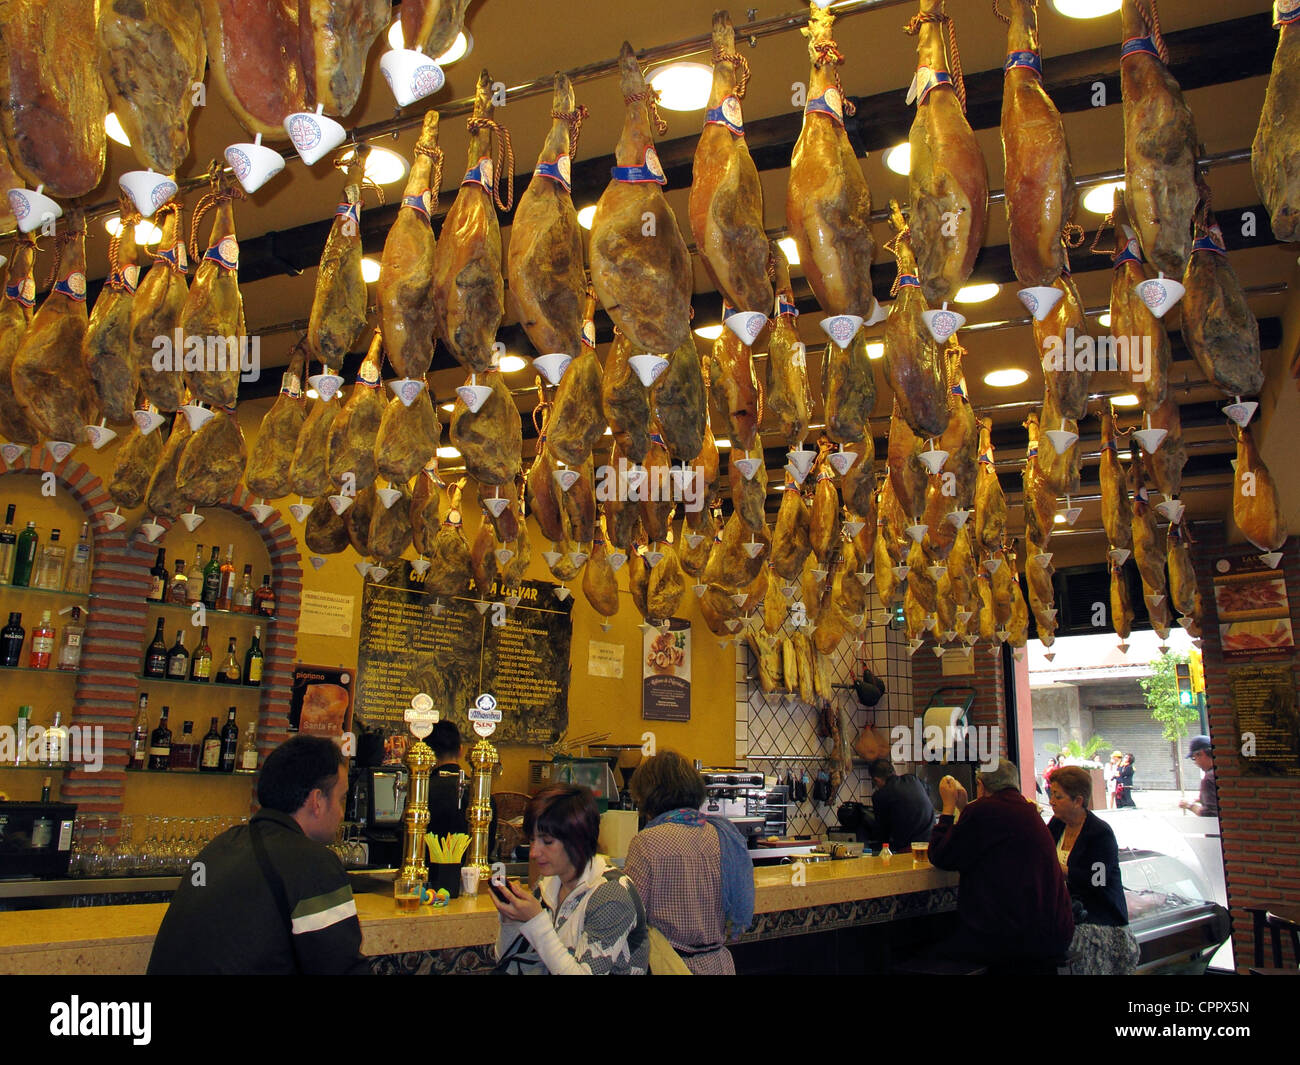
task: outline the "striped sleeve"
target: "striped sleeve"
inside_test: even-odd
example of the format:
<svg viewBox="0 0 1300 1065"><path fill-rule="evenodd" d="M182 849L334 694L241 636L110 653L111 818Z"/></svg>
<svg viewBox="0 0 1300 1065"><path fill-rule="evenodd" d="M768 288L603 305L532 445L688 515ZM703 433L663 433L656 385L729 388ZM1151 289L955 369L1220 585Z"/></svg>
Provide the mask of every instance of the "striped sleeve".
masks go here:
<svg viewBox="0 0 1300 1065"><path fill-rule="evenodd" d="M292 914L292 931L295 936L325 929L341 921L357 917L356 905L349 885L345 884L333 891L300 901L295 907Z"/></svg>

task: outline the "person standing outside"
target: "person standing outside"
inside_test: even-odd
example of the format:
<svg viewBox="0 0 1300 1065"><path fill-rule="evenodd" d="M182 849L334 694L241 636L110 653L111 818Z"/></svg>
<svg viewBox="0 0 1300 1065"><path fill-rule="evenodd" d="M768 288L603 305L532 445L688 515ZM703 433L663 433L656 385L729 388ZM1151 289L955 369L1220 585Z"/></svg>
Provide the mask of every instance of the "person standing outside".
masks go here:
<svg viewBox="0 0 1300 1065"><path fill-rule="evenodd" d="M1189 758L1203 771L1198 800L1190 803L1184 800L1179 803L1180 808L1191 811L1200 817L1218 817L1219 809L1211 739L1205 735L1198 735L1191 738L1189 745Z"/></svg>

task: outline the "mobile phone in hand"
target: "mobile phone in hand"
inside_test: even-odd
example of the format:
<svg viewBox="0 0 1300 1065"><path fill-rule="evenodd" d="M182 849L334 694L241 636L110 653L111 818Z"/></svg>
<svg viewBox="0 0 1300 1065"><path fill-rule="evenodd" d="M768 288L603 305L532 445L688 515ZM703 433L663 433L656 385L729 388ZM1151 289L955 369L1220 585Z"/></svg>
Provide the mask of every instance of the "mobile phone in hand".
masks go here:
<svg viewBox="0 0 1300 1065"><path fill-rule="evenodd" d="M513 900L513 895L507 888L504 882L499 884L494 881L489 881L489 887L494 896L503 903L510 904Z"/></svg>

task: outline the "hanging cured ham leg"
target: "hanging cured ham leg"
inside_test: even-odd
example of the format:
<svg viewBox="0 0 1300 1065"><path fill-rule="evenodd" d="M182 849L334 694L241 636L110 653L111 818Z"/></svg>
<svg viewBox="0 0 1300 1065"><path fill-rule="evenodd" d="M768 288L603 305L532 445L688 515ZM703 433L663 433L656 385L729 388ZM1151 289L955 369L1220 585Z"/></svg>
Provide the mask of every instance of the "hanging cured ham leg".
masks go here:
<svg viewBox="0 0 1300 1065"><path fill-rule="evenodd" d="M845 111L853 115L853 105L844 99L837 68L844 60L831 35L834 19L832 12L818 7L811 9L806 34L812 67L802 129L792 157L786 209L789 230L797 245L802 268L823 311L829 316L851 315L866 318L872 315L874 300L871 289L870 270L874 246L870 231L871 194L843 125Z"/></svg>
<svg viewBox="0 0 1300 1065"><path fill-rule="evenodd" d="M704 126L696 149L689 207L691 228L704 265L726 301L736 310L768 316L772 306L772 287L767 275L768 241L764 227L762 190L757 171L745 141L741 105L749 75L748 61L736 52L734 27L727 12L717 10L712 18L713 79ZM760 329L753 329L749 337L756 338Z"/></svg>
<svg viewBox="0 0 1300 1065"><path fill-rule="evenodd" d="M31 445L39 442L39 431L33 426L13 392L12 385L13 361L32 316L36 290L32 273L36 247L34 241L20 237L14 247L8 269L7 283L0 301L0 434L13 443Z"/></svg>
<svg viewBox="0 0 1300 1065"><path fill-rule="evenodd" d="M200 259L195 236L191 241L191 252L199 263L181 315L180 329L188 344L191 338L215 338L225 342L225 359L213 359L210 347L207 358L196 368L187 367L186 380L195 398L216 407L233 404L238 394L242 357L247 354L242 298L238 286L238 245L235 234L232 199L243 195L224 179L195 211L191 229L196 235L206 209L216 207L208 246Z"/></svg>
<svg viewBox="0 0 1300 1065"><path fill-rule="evenodd" d="M1113 562L1124 563L1132 551L1132 515L1126 476L1119 459L1113 413L1108 404L1101 415L1102 423L1100 470L1102 517ZM1120 558L1115 552L1123 553Z"/></svg>
<svg viewBox="0 0 1300 1065"><path fill-rule="evenodd" d="M470 0L404 0L401 6L400 17L405 48L420 49L427 55L435 57L440 56L448 50L463 27L464 19Z"/></svg>
<svg viewBox="0 0 1300 1065"><path fill-rule="evenodd" d="M201 0L209 63L214 81L236 119L249 131L282 141L286 136L283 124L286 115L308 109L307 87L299 51L298 0Z"/></svg>
<svg viewBox="0 0 1300 1065"><path fill-rule="evenodd" d="M1269 212L1273 232L1280 241L1294 241L1300 237L1300 121L1294 103L1300 95L1300 8L1292 4L1285 12L1282 5L1275 6L1274 26L1279 29L1279 38L1252 152L1252 164L1256 185Z"/></svg>
<svg viewBox="0 0 1300 1065"><path fill-rule="evenodd" d="M1137 370L1135 343L1140 351L1143 365L1137 389L1144 409L1150 410L1165 401L1171 357L1170 343L1162 319L1155 316L1138 293L1138 286L1151 277L1151 270L1143 264L1136 232L1127 224L1129 219L1123 191L1116 191L1113 216L1116 236L1110 305L1111 317L1110 329L1116 354L1127 354L1131 370Z"/></svg>
<svg viewBox="0 0 1300 1065"><path fill-rule="evenodd" d="M348 170L343 202L338 205L333 224L323 250L317 277L307 336L311 356L328 366L340 367L366 325L367 291L361 268L362 257L360 227L361 187L366 150L364 145L357 150Z"/></svg>
<svg viewBox="0 0 1300 1065"><path fill-rule="evenodd" d="M623 42L619 65L622 91L626 106L624 127L618 143L613 178L599 200L592 226L590 245L592 281L606 311L637 350L662 356L679 348L690 334L691 269L688 250L661 187L667 182L654 148L652 128L661 134L667 130L654 105L655 91L647 87L630 44Z"/></svg>
<svg viewBox="0 0 1300 1065"><path fill-rule="evenodd" d="M473 115L466 123L470 133L467 170L456 199L445 218L434 256L433 288L440 324L440 335L457 361L470 372L483 373L491 366L493 345L504 314L504 283L502 273L502 247L496 208L509 212L513 203L513 156L508 132L493 120L492 79L487 70L481 71L476 89ZM498 183L505 181L507 199L501 200ZM497 149L494 159L492 145L495 136Z"/></svg>
<svg viewBox="0 0 1300 1065"><path fill-rule="evenodd" d="M1126 194L1132 219L1146 258L1159 270L1180 278L1191 250L1193 214L1198 201L1195 168L1197 138L1192 114L1185 103L1180 87L1168 70L1169 55L1162 36L1154 0L1122 0L1121 88L1123 101Z"/></svg>
<svg viewBox="0 0 1300 1065"><path fill-rule="evenodd" d="M430 222L430 211L441 185L442 153L438 143L438 112L426 111L421 132L399 210L385 240L377 291L385 349L391 366L401 379L420 379L428 371L434 351L437 316L431 285L436 240Z"/></svg>
<svg viewBox="0 0 1300 1065"><path fill-rule="evenodd" d="M1063 239L1075 207L1075 190L1070 158L1060 114L1043 87L1037 23L1038 0L1009 0L1008 36L1001 126L1005 165L1005 201L1012 268L1023 286L1047 286L1056 280L1065 264Z"/></svg>
<svg viewBox="0 0 1300 1065"><path fill-rule="evenodd" d="M1287 537L1287 525L1281 515L1277 490L1269 471L1262 461L1249 428L1243 427L1238 430L1237 457L1233 497L1233 519L1250 542L1266 551L1275 551L1281 548Z"/></svg>
<svg viewBox="0 0 1300 1065"><path fill-rule="evenodd" d="M175 337L188 293L186 278L188 259L179 203L172 201L158 211L163 236L154 257L154 264L141 283L132 302L130 318L130 350L137 377L146 396L161 412L172 412L182 404L185 388L184 374L175 369L176 360L183 353L173 350L171 364L156 370L154 362L156 337Z"/></svg>
<svg viewBox="0 0 1300 1065"><path fill-rule="evenodd" d="M891 224L896 234L890 246L898 260L898 276L894 288L896 295L885 326L885 355L887 375L903 416L917 435L928 436L944 433L949 421L946 374L942 353L921 316L927 307L912 246L913 232L904 221L898 201L891 201Z"/></svg>
<svg viewBox="0 0 1300 1065"><path fill-rule="evenodd" d="M923 293L932 305L952 298L969 277L984 239L987 222L988 179L986 165L965 114L965 88L950 17L945 13L943 0L920 0L920 11L907 26L907 33L918 36L918 70L907 100L917 102L917 113L910 132L911 158L909 193L912 236ZM945 52L942 26L947 25L950 48Z"/></svg>
<svg viewBox="0 0 1300 1065"><path fill-rule="evenodd" d="M114 424L123 425L131 421L138 384L129 346L131 308L138 282L137 249L130 212L123 210L120 215L129 218L120 235L109 243L109 275L91 312L84 356L85 366L94 384L100 415Z"/></svg>
<svg viewBox="0 0 1300 1065"><path fill-rule="evenodd" d="M570 465L581 466L590 456L593 448L605 431L606 421L602 395L603 386L602 369L595 352L595 328L593 318L595 307L595 292L589 288L586 303L585 322L577 349L579 353L565 372L556 393L552 415L547 428L552 449L561 460ZM641 402L645 403L643 386Z"/></svg>
<svg viewBox="0 0 1300 1065"><path fill-rule="evenodd" d="M796 308L785 253L773 242L769 247L776 283L776 305L769 340L765 409L776 418L785 442L792 447L804 439L809 421L812 402L807 376L806 349L799 340Z"/></svg>

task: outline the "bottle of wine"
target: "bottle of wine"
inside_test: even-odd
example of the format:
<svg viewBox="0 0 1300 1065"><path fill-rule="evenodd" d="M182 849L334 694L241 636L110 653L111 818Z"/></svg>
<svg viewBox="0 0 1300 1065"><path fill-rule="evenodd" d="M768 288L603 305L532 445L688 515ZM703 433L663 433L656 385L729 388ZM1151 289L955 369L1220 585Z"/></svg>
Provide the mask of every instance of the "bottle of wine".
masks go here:
<svg viewBox="0 0 1300 1065"><path fill-rule="evenodd" d="M17 539L13 526L14 517L16 508L14 504L8 504L6 508L6 517L4 526L0 533L0 585L7 585L11 583L14 566Z"/></svg>
<svg viewBox="0 0 1300 1065"><path fill-rule="evenodd" d="M133 734L130 762L130 768L141 770L147 768L149 731L148 724L148 694L142 692L139 697L138 712Z"/></svg>
<svg viewBox="0 0 1300 1065"><path fill-rule="evenodd" d="M167 602L184 606L189 602L188 586L189 582L185 570L185 564L183 559L177 558L175 562L175 572L171 579L167 592Z"/></svg>
<svg viewBox="0 0 1300 1065"><path fill-rule="evenodd" d="M187 676L190 656L183 642L183 630L177 630L176 642L168 652L167 657L166 677L171 680L185 680Z"/></svg>
<svg viewBox="0 0 1300 1065"><path fill-rule="evenodd" d="M232 706L228 708L228 717L221 733L220 766L221 771L225 773L232 773L236 766L239 737L239 730L236 721L236 707Z"/></svg>
<svg viewBox="0 0 1300 1065"><path fill-rule="evenodd" d="M64 581L64 571L67 554L66 546L60 542L61 530L52 529L50 541L40 550L32 581L33 587L48 591L59 591L63 589Z"/></svg>
<svg viewBox="0 0 1300 1065"><path fill-rule="evenodd" d="M203 544L197 544L194 559L187 573L187 587L186 591L189 603L199 602L202 596L204 577L204 570L202 560Z"/></svg>
<svg viewBox="0 0 1300 1065"><path fill-rule="evenodd" d="M252 564L245 564L240 586L234 594L232 608L236 612L247 614L252 613L253 607L252 568Z"/></svg>
<svg viewBox="0 0 1300 1065"><path fill-rule="evenodd" d="M154 636L146 651L142 673L145 678L164 678L167 674L167 647L163 638L164 619L159 618Z"/></svg>
<svg viewBox="0 0 1300 1065"><path fill-rule="evenodd" d="M34 522L29 521L24 530L17 538L12 584L17 587L26 587L30 585L33 570L36 562L39 539Z"/></svg>
<svg viewBox="0 0 1300 1065"><path fill-rule="evenodd" d="M260 644L260 626L255 626L254 635L245 657L243 683L247 686L261 686L264 663L264 656Z"/></svg>
<svg viewBox="0 0 1300 1065"><path fill-rule="evenodd" d="M152 602L165 602L168 585L168 573L166 568L165 549L159 548L154 565L150 568L151 580L151 588L147 599Z"/></svg>
<svg viewBox="0 0 1300 1065"><path fill-rule="evenodd" d="M197 746L193 731L193 722L186 719L183 723L182 736L172 744L170 763L170 770L194 770L197 766Z"/></svg>
<svg viewBox="0 0 1300 1065"><path fill-rule="evenodd" d="M42 618L40 622L34 629L30 646L28 667L32 669L49 669L53 658L55 647L55 630L51 621L51 613L48 609L42 612Z"/></svg>
<svg viewBox="0 0 1300 1065"><path fill-rule="evenodd" d="M148 766L149 770L169 770L170 760L172 735L168 726L169 706L163 706L158 726L150 734Z"/></svg>
<svg viewBox="0 0 1300 1065"><path fill-rule="evenodd" d="M264 573L261 586L254 593L254 612L260 616L273 617L275 613L276 602L275 595L270 584L271 576Z"/></svg>
<svg viewBox="0 0 1300 1065"><path fill-rule="evenodd" d="M258 756L256 744L256 723L250 720L245 727L237 758L235 772L239 774L251 774L257 771Z"/></svg>
<svg viewBox="0 0 1300 1065"><path fill-rule="evenodd" d="M217 602L217 609L231 612L233 605L233 598L235 590L235 569L233 561L233 552L234 544L229 544L226 556L219 569L219 584Z"/></svg>
<svg viewBox="0 0 1300 1065"><path fill-rule="evenodd" d="M21 612L10 612L8 623L0 632L0 666L13 668L19 666L21 658L21 652L25 637L25 629L21 626Z"/></svg>
<svg viewBox="0 0 1300 1065"><path fill-rule="evenodd" d="M214 715L210 721L210 728L202 740L199 766L200 772L221 772L222 739L217 729L217 719Z"/></svg>
<svg viewBox="0 0 1300 1065"><path fill-rule="evenodd" d="M91 571L91 542L88 522L84 522L77 543L74 545L65 583L65 590L70 592L85 593L89 591Z"/></svg>
<svg viewBox="0 0 1300 1065"><path fill-rule="evenodd" d="M201 628L200 639L190 661L189 679L193 681L209 682L211 678L213 655L208 641L209 629L206 625Z"/></svg>
<svg viewBox="0 0 1300 1065"><path fill-rule="evenodd" d="M236 656L236 638L232 636L229 640L228 650L215 679L217 683L236 685L241 684L241 671Z"/></svg>
<svg viewBox="0 0 1300 1065"><path fill-rule="evenodd" d="M216 609L220 591L220 565L218 559L219 547L213 546L210 559L203 572L202 593L201 598L206 607Z"/></svg>
<svg viewBox="0 0 1300 1065"><path fill-rule="evenodd" d="M56 665L59 670L77 670L80 666L85 625L82 619L82 607L73 605L70 609L70 620L65 624L58 652Z"/></svg>

